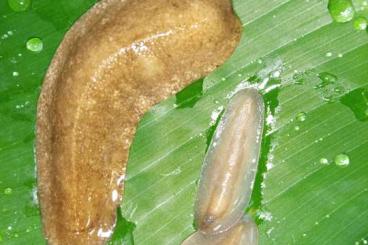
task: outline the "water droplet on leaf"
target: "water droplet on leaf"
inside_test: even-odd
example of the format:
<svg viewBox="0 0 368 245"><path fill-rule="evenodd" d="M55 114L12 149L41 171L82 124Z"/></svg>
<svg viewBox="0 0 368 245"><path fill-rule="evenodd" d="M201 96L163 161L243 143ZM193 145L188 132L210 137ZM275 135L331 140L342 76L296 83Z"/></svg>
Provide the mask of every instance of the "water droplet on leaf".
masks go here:
<svg viewBox="0 0 368 245"><path fill-rule="evenodd" d="M296 115L296 120L300 122L304 122L305 121L307 116L305 112L301 112Z"/></svg>
<svg viewBox="0 0 368 245"><path fill-rule="evenodd" d="M363 17L359 17L354 20L354 28L359 31L363 31L367 29L367 23L368 25L367 19Z"/></svg>
<svg viewBox="0 0 368 245"><path fill-rule="evenodd" d="M331 16L336 22L342 23L350 21L353 19L355 13L353 5L351 1L349 0L329 0L328 5L328 9Z"/></svg>
<svg viewBox="0 0 368 245"><path fill-rule="evenodd" d="M31 4L31 0L8 0L8 4L11 9L16 12L20 12L25 11L28 9Z"/></svg>
<svg viewBox="0 0 368 245"><path fill-rule="evenodd" d="M328 165L329 163L329 162L327 158L321 158L319 162L321 163L319 164Z"/></svg>
<svg viewBox="0 0 368 245"><path fill-rule="evenodd" d="M338 80L336 76L330 73L326 72L321 72L323 73L319 73L318 77L322 80L322 86L325 85L331 84L336 82Z"/></svg>
<svg viewBox="0 0 368 245"><path fill-rule="evenodd" d="M327 57L331 57L332 55L332 53L330 52L328 52L324 55Z"/></svg>
<svg viewBox="0 0 368 245"><path fill-rule="evenodd" d="M337 166L344 167L348 166L350 163L350 159L348 155L344 154L340 154L335 157L335 163Z"/></svg>
<svg viewBox="0 0 368 245"><path fill-rule="evenodd" d="M4 194L8 195L12 194L12 189L11 188L7 188L4 190Z"/></svg>
<svg viewBox="0 0 368 245"><path fill-rule="evenodd" d="M26 45L27 49L33 52L41 52L43 49L43 43L41 39L36 37L37 38L31 38L27 41Z"/></svg>

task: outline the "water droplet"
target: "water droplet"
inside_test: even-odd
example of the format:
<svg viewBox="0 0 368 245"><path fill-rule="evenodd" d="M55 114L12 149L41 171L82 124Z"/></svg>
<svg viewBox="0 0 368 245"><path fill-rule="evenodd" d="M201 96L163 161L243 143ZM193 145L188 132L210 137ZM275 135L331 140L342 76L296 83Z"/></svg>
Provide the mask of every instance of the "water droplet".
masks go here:
<svg viewBox="0 0 368 245"><path fill-rule="evenodd" d="M14 77L19 76L19 72L14 71L12 74Z"/></svg>
<svg viewBox="0 0 368 245"><path fill-rule="evenodd" d="M321 163L319 164L328 165L329 163L329 162L327 158L321 158L319 162Z"/></svg>
<svg viewBox="0 0 368 245"><path fill-rule="evenodd" d="M272 221L273 217L271 213L266 211L260 211L258 212L257 213L258 217L263 220L266 221Z"/></svg>
<svg viewBox="0 0 368 245"><path fill-rule="evenodd" d="M332 56L332 52L328 52L324 55L327 57L331 57Z"/></svg>
<svg viewBox="0 0 368 245"><path fill-rule="evenodd" d="M277 70L275 71L271 74L272 79L273 78L279 78L281 74L281 71L279 70Z"/></svg>
<svg viewBox="0 0 368 245"><path fill-rule="evenodd" d="M274 167L273 163L270 163L270 162L266 164L266 167L268 171L272 169Z"/></svg>
<svg viewBox="0 0 368 245"><path fill-rule="evenodd" d="M4 190L4 194L8 195L12 194L12 189L11 188L7 188Z"/></svg>
<svg viewBox="0 0 368 245"><path fill-rule="evenodd" d="M296 115L296 120L300 122L304 122L306 120L306 116L307 117L305 112L301 112Z"/></svg>
<svg viewBox="0 0 368 245"><path fill-rule="evenodd" d="M321 72L323 73L319 73L318 77L322 80L322 86L325 85L332 84L330 83L334 83L339 79L336 76L330 73L326 72Z"/></svg>
<svg viewBox="0 0 368 245"><path fill-rule="evenodd" d="M323 72L318 74L317 78L318 78L319 82L314 84L314 88L317 89L320 94L321 98L325 101L329 102L333 102L335 101L345 93L349 90L348 84L347 86L346 83L337 83L338 79L337 76L327 72Z"/></svg>
<svg viewBox="0 0 368 245"><path fill-rule="evenodd" d="M295 126L294 129L295 131L299 131L300 129L300 127L299 126Z"/></svg>
<svg viewBox="0 0 368 245"><path fill-rule="evenodd" d="M334 159L336 165L341 167L345 167L349 165L350 163L350 159L348 155L344 154L339 154L335 157L335 161Z"/></svg>
<svg viewBox="0 0 368 245"><path fill-rule="evenodd" d="M328 5L328 9L331 16L336 22L342 23L350 21L353 19L355 13L353 5L351 1L352 0L329 0Z"/></svg>
<svg viewBox="0 0 368 245"><path fill-rule="evenodd" d="M359 31L363 31L367 29L367 25L368 23L366 18L362 17L359 17L354 20L354 28Z"/></svg>
<svg viewBox="0 0 368 245"><path fill-rule="evenodd" d="M31 38L27 41L26 45L27 49L33 52L41 52L43 49L43 43L41 39L36 37L35 38Z"/></svg>
<svg viewBox="0 0 368 245"><path fill-rule="evenodd" d="M31 4L31 0L8 0L8 4L11 9L16 12L20 12L25 11L28 9Z"/></svg>

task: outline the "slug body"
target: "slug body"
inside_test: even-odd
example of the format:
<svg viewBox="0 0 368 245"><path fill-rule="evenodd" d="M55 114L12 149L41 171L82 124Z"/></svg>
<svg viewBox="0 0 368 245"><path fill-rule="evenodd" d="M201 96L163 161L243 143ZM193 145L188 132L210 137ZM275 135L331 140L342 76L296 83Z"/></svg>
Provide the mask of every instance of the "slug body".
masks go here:
<svg viewBox="0 0 368 245"><path fill-rule="evenodd" d="M245 209L249 202L257 169L259 158L264 119L264 106L262 98L255 89L247 89L239 92L232 98L216 131L206 156L199 184L198 195L197 201L195 207L195 221L199 230L203 233L208 234L220 233L231 228L235 224L243 217Z"/></svg>
<svg viewBox="0 0 368 245"><path fill-rule="evenodd" d="M206 75L226 60L234 50L240 38L241 24L234 14L229 0L141 0L137 1L103 0L97 4L75 24L67 34L58 49L45 78L38 106L36 153L39 197L44 231L48 244L105 244L112 233L116 218L116 208L120 201L129 149L140 117L153 105L174 94L194 80Z"/></svg>
<svg viewBox="0 0 368 245"><path fill-rule="evenodd" d="M231 228L224 232L212 235L205 234L200 231L196 232L185 240L181 245L254 245L258 244L258 230L256 224L249 217L245 217Z"/></svg>

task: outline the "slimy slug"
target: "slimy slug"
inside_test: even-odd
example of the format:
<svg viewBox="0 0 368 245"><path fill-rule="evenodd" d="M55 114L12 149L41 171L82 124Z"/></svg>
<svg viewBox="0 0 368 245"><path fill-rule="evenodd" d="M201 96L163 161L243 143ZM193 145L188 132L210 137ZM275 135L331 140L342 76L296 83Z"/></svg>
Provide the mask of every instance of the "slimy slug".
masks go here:
<svg viewBox="0 0 368 245"><path fill-rule="evenodd" d="M243 217L245 209L249 202L257 169L259 158L264 119L264 106L263 99L255 89L246 89L238 92L232 97L226 110L217 128L205 158L199 183L197 199L195 206L195 222L199 231L207 235L221 233L229 229L239 221Z"/></svg>
<svg viewBox="0 0 368 245"><path fill-rule="evenodd" d="M196 232L186 239L181 245L258 245L258 232L256 224L249 217L245 216L245 217L228 230L221 233L213 234L205 234L200 231Z"/></svg>
<svg viewBox="0 0 368 245"><path fill-rule="evenodd" d="M239 20L234 14L230 0L101 0L95 6L79 19L67 33L60 45L45 76L37 110L36 143L37 180L43 227L47 243L64 245L105 244L111 235L116 221L116 207L121 201L126 165L130 146L139 120L150 107L180 90L193 81L206 75L224 62L233 52L240 39L241 27Z"/></svg>

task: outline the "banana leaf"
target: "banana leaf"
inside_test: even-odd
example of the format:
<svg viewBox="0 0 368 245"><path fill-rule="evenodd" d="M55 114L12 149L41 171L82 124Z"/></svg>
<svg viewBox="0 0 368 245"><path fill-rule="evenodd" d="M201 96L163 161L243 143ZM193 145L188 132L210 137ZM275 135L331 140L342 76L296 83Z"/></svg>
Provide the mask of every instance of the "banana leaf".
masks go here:
<svg viewBox="0 0 368 245"><path fill-rule="evenodd" d="M178 244L195 230L193 223L193 208L202 162L217 121L234 91L249 86L257 86L261 88L267 106L266 125L262 146L262 154L251 202L245 211L256 219L260 234L260 244L368 244L368 33L358 29L355 19L342 23L335 22L330 14L328 0L234 0L234 7L243 24L243 37L233 56L216 71L151 109L141 121L130 153L125 191L112 244ZM0 0L0 244L44 244L36 192L35 164L33 151L36 105L43 77L54 53L64 34L76 20L94 4L95 0L61 1L41 0ZM364 0L354 0L353 4L356 11L354 18L368 16L368 3Z"/></svg>

